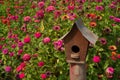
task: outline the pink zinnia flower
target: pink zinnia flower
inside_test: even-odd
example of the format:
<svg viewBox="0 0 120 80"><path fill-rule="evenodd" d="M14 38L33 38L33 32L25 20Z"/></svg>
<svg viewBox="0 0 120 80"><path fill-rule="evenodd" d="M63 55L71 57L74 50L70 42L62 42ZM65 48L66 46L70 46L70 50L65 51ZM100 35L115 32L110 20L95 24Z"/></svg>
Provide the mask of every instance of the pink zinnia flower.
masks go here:
<svg viewBox="0 0 120 80"><path fill-rule="evenodd" d="M51 12L55 10L55 7L53 6L48 6L46 9L47 12Z"/></svg>
<svg viewBox="0 0 120 80"><path fill-rule="evenodd" d="M36 12L35 18L40 19L42 19L44 16L44 11L42 10L40 10Z"/></svg>
<svg viewBox="0 0 120 80"><path fill-rule="evenodd" d="M21 41L18 42L18 47L21 48L24 46L24 43Z"/></svg>
<svg viewBox="0 0 120 80"><path fill-rule="evenodd" d="M67 10L74 10L75 6L68 5L70 6L66 7L69 9Z"/></svg>
<svg viewBox="0 0 120 80"><path fill-rule="evenodd" d="M51 41L49 37L45 37L43 40L43 43L47 44L48 43Z"/></svg>
<svg viewBox="0 0 120 80"><path fill-rule="evenodd" d="M25 18L24 16L24 22L28 22L32 19L31 18L30 16L26 16Z"/></svg>
<svg viewBox="0 0 120 80"><path fill-rule="evenodd" d="M57 18L63 13L59 10L55 10L54 13L54 18Z"/></svg>
<svg viewBox="0 0 120 80"><path fill-rule="evenodd" d="M3 55L4 54L7 54L8 53L8 49L6 48L2 50Z"/></svg>
<svg viewBox="0 0 120 80"><path fill-rule="evenodd" d="M24 54L22 58L24 61L29 61L31 58L30 54Z"/></svg>
<svg viewBox="0 0 120 80"><path fill-rule="evenodd" d="M105 10L104 9L103 6L96 6L96 10L101 11Z"/></svg>
<svg viewBox="0 0 120 80"><path fill-rule="evenodd" d="M24 39L24 43L29 43L31 40L30 36L28 34Z"/></svg>
<svg viewBox="0 0 120 80"><path fill-rule="evenodd" d="M38 8L40 8L40 9L44 7L45 3L43 1L38 3Z"/></svg>
<svg viewBox="0 0 120 80"><path fill-rule="evenodd" d="M63 45L63 41L61 40L57 40L59 41L56 41L53 43L56 50L61 50L61 49Z"/></svg>
<svg viewBox="0 0 120 80"><path fill-rule="evenodd" d="M22 79L26 76L25 75L23 72L19 74L19 78Z"/></svg>
<svg viewBox="0 0 120 80"><path fill-rule="evenodd" d="M116 22L120 22L120 18L114 17L113 21L114 20Z"/></svg>
<svg viewBox="0 0 120 80"><path fill-rule="evenodd" d="M44 66L44 62L43 61L39 61L41 62L38 62L38 66L40 67Z"/></svg>
<svg viewBox="0 0 120 80"><path fill-rule="evenodd" d="M14 52L10 52L9 55L11 57L15 56L14 55Z"/></svg>
<svg viewBox="0 0 120 80"><path fill-rule="evenodd" d="M100 38L99 40L102 45L108 44L107 43L107 42L106 38Z"/></svg>
<svg viewBox="0 0 120 80"><path fill-rule="evenodd" d="M22 62L16 69L17 72L21 71L26 65L26 63Z"/></svg>
<svg viewBox="0 0 120 80"><path fill-rule="evenodd" d="M6 72L10 72L11 71L11 67L10 66L6 66L5 69Z"/></svg>
<svg viewBox="0 0 120 80"><path fill-rule="evenodd" d="M108 67L106 70L107 73L113 74L114 72L114 68L112 67Z"/></svg>
<svg viewBox="0 0 120 80"><path fill-rule="evenodd" d="M23 51L23 49L19 49L18 51L18 55L20 55Z"/></svg>
<svg viewBox="0 0 120 80"><path fill-rule="evenodd" d="M59 31L60 30L60 26L55 26L54 25L53 30Z"/></svg>
<svg viewBox="0 0 120 80"><path fill-rule="evenodd" d="M39 32L37 32L34 34L35 38L40 38L42 34Z"/></svg>
<svg viewBox="0 0 120 80"><path fill-rule="evenodd" d="M16 48L16 45L14 44L10 47L15 48Z"/></svg>
<svg viewBox="0 0 120 80"><path fill-rule="evenodd" d="M39 76L43 79L46 79L47 77L47 75L46 74L42 74Z"/></svg>
<svg viewBox="0 0 120 80"><path fill-rule="evenodd" d="M94 56L93 59L94 64L95 63L99 63L100 61L100 56Z"/></svg>

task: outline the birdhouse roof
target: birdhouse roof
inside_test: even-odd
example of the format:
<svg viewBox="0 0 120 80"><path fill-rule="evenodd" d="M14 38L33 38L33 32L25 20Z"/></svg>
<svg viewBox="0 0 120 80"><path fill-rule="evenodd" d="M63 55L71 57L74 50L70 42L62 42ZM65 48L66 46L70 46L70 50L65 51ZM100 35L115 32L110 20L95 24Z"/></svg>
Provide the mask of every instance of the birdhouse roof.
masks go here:
<svg viewBox="0 0 120 80"><path fill-rule="evenodd" d="M98 38L98 36L96 35L86 27L84 25L81 19L80 18L73 24L77 24L76 25L78 29L82 34L90 43L94 45L96 42ZM65 34L62 38L63 40L66 36L67 38L67 36L69 32ZM71 32L71 31L70 30L70 32Z"/></svg>

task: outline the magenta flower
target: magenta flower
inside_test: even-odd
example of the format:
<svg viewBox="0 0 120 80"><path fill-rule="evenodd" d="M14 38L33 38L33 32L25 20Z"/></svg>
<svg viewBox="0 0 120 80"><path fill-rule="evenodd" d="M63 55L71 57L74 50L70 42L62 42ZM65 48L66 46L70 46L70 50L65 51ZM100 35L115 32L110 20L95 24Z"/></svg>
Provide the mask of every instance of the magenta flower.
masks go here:
<svg viewBox="0 0 120 80"><path fill-rule="evenodd" d="M16 45L14 44L10 47L15 48L16 48Z"/></svg>
<svg viewBox="0 0 120 80"><path fill-rule="evenodd" d="M18 51L18 55L20 55L23 51L23 49L19 49Z"/></svg>
<svg viewBox="0 0 120 80"><path fill-rule="evenodd" d="M18 47L21 48L24 46L24 43L20 41L18 43Z"/></svg>
<svg viewBox="0 0 120 80"><path fill-rule="evenodd" d="M100 38L99 40L102 45L108 44L107 43L107 42L106 38Z"/></svg>
<svg viewBox="0 0 120 80"><path fill-rule="evenodd" d="M46 79L47 77L47 75L46 74L42 74L39 76L43 79Z"/></svg>
<svg viewBox="0 0 120 80"><path fill-rule="evenodd" d="M28 22L32 19L31 18L30 16L26 16L25 18L24 16L24 22Z"/></svg>
<svg viewBox="0 0 120 80"><path fill-rule="evenodd" d="M48 6L46 9L47 12L51 12L55 10L55 7L53 6Z"/></svg>
<svg viewBox="0 0 120 80"><path fill-rule="evenodd" d="M44 11L42 10L40 10L36 12L35 18L40 19L42 19L44 16Z"/></svg>
<svg viewBox="0 0 120 80"><path fill-rule="evenodd" d="M107 73L113 74L114 72L114 68L112 67L108 67L106 70Z"/></svg>
<svg viewBox="0 0 120 80"><path fill-rule="evenodd" d="M22 58L24 61L29 61L31 58L30 54L24 54Z"/></svg>
<svg viewBox="0 0 120 80"><path fill-rule="evenodd" d="M78 17L77 16L75 13L74 13L69 13L68 16L69 16L69 20L73 20Z"/></svg>
<svg viewBox="0 0 120 80"><path fill-rule="evenodd" d="M9 55L10 57L14 56L14 52L10 52Z"/></svg>
<svg viewBox="0 0 120 80"><path fill-rule="evenodd" d="M116 22L120 22L120 18L114 17L113 21L114 20Z"/></svg>
<svg viewBox="0 0 120 80"><path fill-rule="evenodd" d="M48 78L51 74L51 73L52 72L48 71L45 73Z"/></svg>
<svg viewBox="0 0 120 80"><path fill-rule="evenodd" d="M45 37L43 40L43 43L46 44L50 42L51 41L49 37Z"/></svg>
<svg viewBox="0 0 120 80"><path fill-rule="evenodd" d="M20 72L26 65L26 63L22 62L16 69L17 72Z"/></svg>
<svg viewBox="0 0 120 80"><path fill-rule="evenodd" d="M66 7L69 9L67 10L74 10L75 6L68 5L70 6Z"/></svg>
<svg viewBox="0 0 120 80"><path fill-rule="evenodd" d="M108 6L112 9L116 8L116 5L112 4L111 4Z"/></svg>
<svg viewBox="0 0 120 80"><path fill-rule="evenodd" d="M100 56L94 56L92 60L93 60L94 63L99 63L100 61Z"/></svg>
<svg viewBox="0 0 120 80"><path fill-rule="evenodd" d="M2 50L3 55L4 54L7 54L8 53L8 49L6 48Z"/></svg>
<svg viewBox="0 0 120 80"><path fill-rule="evenodd" d="M55 10L54 13L54 18L57 18L63 13L59 10Z"/></svg>
<svg viewBox="0 0 120 80"><path fill-rule="evenodd" d="M60 30L60 26L55 26L54 25L53 30L59 31Z"/></svg>
<svg viewBox="0 0 120 80"><path fill-rule="evenodd" d="M18 18L18 16L11 15L10 18L10 20L17 20Z"/></svg>
<svg viewBox="0 0 120 80"><path fill-rule="evenodd" d="M38 3L38 8L40 8L40 9L44 7L45 3L43 1Z"/></svg>
<svg viewBox="0 0 120 80"><path fill-rule="evenodd" d="M63 41L61 40L57 40L59 41L56 41L53 43L56 50L61 50L61 49L63 45Z"/></svg>
<svg viewBox="0 0 120 80"><path fill-rule="evenodd" d="M111 19L112 19L116 18L113 16L108 17Z"/></svg>
<svg viewBox="0 0 120 80"><path fill-rule="evenodd" d="M39 38L43 35L39 32L36 32L34 35L35 38Z"/></svg>
<svg viewBox="0 0 120 80"><path fill-rule="evenodd" d="M30 36L28 34L24 39L24 43L29 43L31 40Z"/></svg>
<svg viewBox="0 0 120 80"><path fill-rule="evenodd" d="M19 74L19 78L22 79L26 76L25 75L23 72Z"/></svg>
<svg viewBox="0 0 120 80"><path fill-rule="evenodd" d="M11 71L11 67L9 66L5 66L5 70L6 72L10 72Z"/></svg>
<svg viewBox="0 0 120 80"><path fill-rule="evenodd" d="M103 6L96 6L96 8L95 9L99 11L103 11L104 10Z"/></svg>
<svg viewBox="0 0 120 80"><path fill-rule="evenodd" d="M43 61L39 61L41 62L38 62L38 66L40 67L44 66L44 62Z"/></svg>

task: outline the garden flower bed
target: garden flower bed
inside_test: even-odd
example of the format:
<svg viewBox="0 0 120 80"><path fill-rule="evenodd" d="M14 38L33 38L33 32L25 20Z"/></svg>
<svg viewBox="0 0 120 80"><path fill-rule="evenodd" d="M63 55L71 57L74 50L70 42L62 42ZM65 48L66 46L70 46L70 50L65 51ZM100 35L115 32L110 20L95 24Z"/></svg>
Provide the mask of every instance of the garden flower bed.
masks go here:
<svg viewBox="0 0 120 80"><path fill-rule="evenodd" d="M59 39L70 30L76 19L80 18L82 19L86 27L99 36L99 39L94 47L90 47L87 56L86 60L87 64L86 66L87 72L87 80L119 80L120 78L120 23L120 0L0 0L0 68L0 80L56 80L69 80L69 65L65 59L65 51L63 41Z"/></svg>

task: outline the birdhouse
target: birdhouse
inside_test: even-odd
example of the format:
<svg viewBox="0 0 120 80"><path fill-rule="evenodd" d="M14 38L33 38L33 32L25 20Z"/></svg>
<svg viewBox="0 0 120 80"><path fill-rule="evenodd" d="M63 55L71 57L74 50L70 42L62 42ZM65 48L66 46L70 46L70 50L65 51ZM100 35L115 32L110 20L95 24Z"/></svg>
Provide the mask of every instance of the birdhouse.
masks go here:
<svg viewBox="0 0 120 80"><path fill-rule="evenodd" d="M80 63L85 61L86 59L86 57L88 49L90 43L94 45L98 38L97 36L86 27L84 25L81 19L78 19L73 25L72 30L71 28L70 32L66 33L62 38L64 44L66 56L66 61L69 63Z"/></svg>

